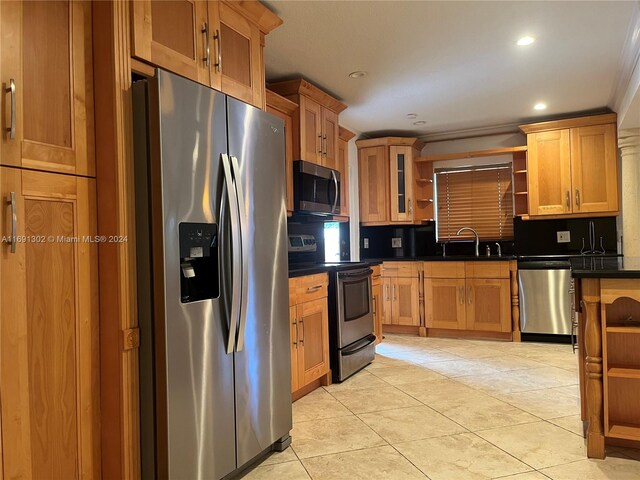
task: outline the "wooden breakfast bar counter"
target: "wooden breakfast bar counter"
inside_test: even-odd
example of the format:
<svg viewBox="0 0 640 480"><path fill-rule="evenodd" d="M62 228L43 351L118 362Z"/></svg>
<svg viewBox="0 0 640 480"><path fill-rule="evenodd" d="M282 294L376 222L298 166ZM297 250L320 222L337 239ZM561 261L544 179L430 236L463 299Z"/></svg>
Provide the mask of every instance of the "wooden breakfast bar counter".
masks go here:
<svg viewBox="0 0 640 480"><path fill-rule="evenodd" d="M580 375L581 414L584 424L588 458L605 458L605 445L620 445L640 449L640 257L579 257L571 260L573 284L575 289L574 306L577 320Z"/></svg>

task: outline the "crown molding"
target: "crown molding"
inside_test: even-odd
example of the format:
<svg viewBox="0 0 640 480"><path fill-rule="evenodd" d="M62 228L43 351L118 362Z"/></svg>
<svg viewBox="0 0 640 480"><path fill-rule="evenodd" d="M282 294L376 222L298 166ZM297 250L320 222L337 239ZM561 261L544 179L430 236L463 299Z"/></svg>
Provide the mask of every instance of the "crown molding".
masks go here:
<svg viewBox="0 0 640 480"><path fill-rule="evenodd" d="M613 111L620 112L632 79L640 68L640 1L635 1L634 6L621 55L617 72L617 80L610 99L609 104Z"/></svg>
<svg viewBox="0 0 640 480"><path fill-rule="evenodd" d="M519 123L510 123L508 124L496 125L449 131L434 133L430 133L417 137L421 140L426 143L441 141L463 139L477 137L496 135L512 133L519 133Z"/></svg>

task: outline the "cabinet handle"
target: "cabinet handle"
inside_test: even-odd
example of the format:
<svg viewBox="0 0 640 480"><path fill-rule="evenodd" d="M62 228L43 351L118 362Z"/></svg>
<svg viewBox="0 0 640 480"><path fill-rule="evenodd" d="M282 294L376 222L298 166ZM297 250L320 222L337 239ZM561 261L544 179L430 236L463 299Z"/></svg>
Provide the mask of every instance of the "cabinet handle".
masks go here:
<svg viewBox="0 0 640 480"><path fill-rule="evenodd" d="M377 299L375 296L373 299L373 315L375 316L377 313Z"/></svg>
<svg viewBox="0 0 640 480"><path fill-rule="evenodd" d="M307 288L307 293L311 293L316 291L322 288L324 286L322 285L318 285L311 287Z"/></svg>
<svg viewBox="0 0 640 480"><path fill-rule="evenodd" d="M318 153L321 155L323 155L322 140L322 134L318 135L319 143L319 149Z"/></svg>
<svg viewBox="0 0 640 480"><path fill-rule="evenodd" d="M394 283L393 288L393 300L396 300L396 286Z"/></svg>
<svg viewBox="0 0 640 480"><path fill-rule="evenodd" d="M217 63L215 63L215 67L218 72L221 72L222 61L221 46L221 40L220 33L218 29L215 30L215 34L213 37L216 43L217 47Z"/></svg>
<svg viewBox="0 0 640 480"><path fill-rule="evenodd" d="M12 227L11 236L9 242L11 246L9 251L12 253L16 253L17 235L17 217L15 196L15 192L10 192L10 196L7 203L10 205L11 209L12 223L11 221Z"/></svg>
<svg viewBox="0 0 640 480"><path fill-rule="evenodd" d="M299 322L300 325L302 330L302 338L299 339L299 341L300 345L304 346L305 333L304 330L304 323L302 319Z"/></svg>
<svg viewBox="0 0 640 480"><path fill-rule="evenodd" d="M15 79L11 78L9 83L9 87L6 88L6 92L10 94L10 127L6 128L6 130L9 134L9 139L11 140L15 139L16 123L16 90Z"/></svg>
<svg viewBox="0 0 640 480"><path fill-rule="evenodd" d="M208 22L204 22L201 32L205 37L205 51L206 53L204 58L203 59L205 66L209 67L210 65L210 42Z"/></svg>
<svg viewBox="0 0 640 480"><path fill-rule="evenodd" d="M567 189L566 196L566 206L567 210L570 210L571 206L570 205L570 193Z"/></svg>
<svg viewBox="0 0 640 480"><path fill-rule="evenodd" d="M387 302L389 299L389 285L385 285L386 297Z"/></svg>
<svg viewBox="0 0 640 480"><path fill-rule="evenodd" d="M410 215L412 212L412 204L411 199L408 199L408 211Z"/></svg>
<svg viewBox="0 0 640 480"><path fill-rule="evenodd" d="M327 153L327 136L325 135L323 136L324 146L324 155L326 159Z"/></svg>
<svg viewBox="0 0 640 480"><path fill-rule="evenodd" d="M576 188L575 195L576 205L579 209L580 207L580 194L579 189Z"/></svg>
<svg viewBox="0 0 640 480"><path fill-rule="evenodd" d="M464 303L463 295L464 295L463 287L459 287L459 301L460 305L463 305Z"/></svg>
<svg viewBox="0 0 640 480"><path fill-rule="evenodd" d="M472 287L468 287L468 304L471 305L472 303Z"/></svg>
<svg viewBox="0 0 640 480"><path fill-rule="evenodd" d="M295 327L295 339L293 343L294 344L296 349L298 348L298 323L296 318L293 323Z"/></svg>

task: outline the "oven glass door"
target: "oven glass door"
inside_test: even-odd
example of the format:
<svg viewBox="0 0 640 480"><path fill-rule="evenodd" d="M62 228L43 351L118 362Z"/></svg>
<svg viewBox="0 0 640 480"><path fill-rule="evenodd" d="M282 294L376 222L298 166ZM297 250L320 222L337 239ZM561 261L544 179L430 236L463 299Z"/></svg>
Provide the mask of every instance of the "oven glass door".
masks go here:
<svg viewBox="0 0 640 480"><path fill-rule="evenodd" d="M362 269L342 272L338 272L338 338L340 349L365 337L374 332L372 307L371 268Z"/></svg>

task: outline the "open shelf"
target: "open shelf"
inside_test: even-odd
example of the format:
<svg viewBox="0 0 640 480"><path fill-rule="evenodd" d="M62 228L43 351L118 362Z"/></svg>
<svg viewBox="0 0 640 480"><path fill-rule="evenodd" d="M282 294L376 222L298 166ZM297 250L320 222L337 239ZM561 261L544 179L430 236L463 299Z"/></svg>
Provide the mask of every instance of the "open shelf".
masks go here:
<svg viewBox="0 0 640 480"><path fill-rule="evenodd" d="M640 441L640 424L612 423L609 427L609 431L607 432L607 436L617 438L638 441Z"/></svg>
<svg viewBox="0 0 640 480"><path fill-rule="evenodd" d="M640 334L640 326L636 326L621 324L614 324L606 328L607 333L623 333L636 334Z"/></svg>
<svg viewBox="0 0 640 480"><path fill-rule="evenodd" d="M622 366L611 366L608 368L607 375L610 377L619 378L640 379L640 368L636 367Z"/></svg>

